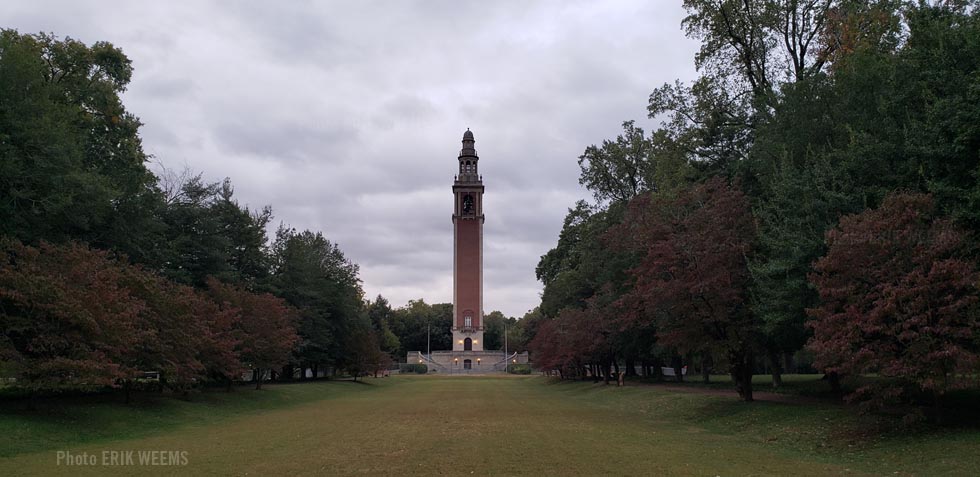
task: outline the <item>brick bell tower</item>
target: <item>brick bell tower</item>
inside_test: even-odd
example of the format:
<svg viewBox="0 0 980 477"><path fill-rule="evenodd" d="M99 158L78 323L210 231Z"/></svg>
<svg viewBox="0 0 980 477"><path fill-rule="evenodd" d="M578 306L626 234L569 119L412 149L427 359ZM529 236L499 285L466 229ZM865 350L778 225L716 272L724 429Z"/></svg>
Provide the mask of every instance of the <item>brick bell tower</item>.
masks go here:
<svg viewBox="0 0 980 477"><path fill-rule="evenodd" d="M484 187L478 171L478 156L474 146L475 142L473 133L467 129L463 136L462 147L458 157L459 171L453 186L454 202L454 212L452 218L454 226L454 286L453 309L454 317L452 329L453 339L453 351L482 351L484 343L482 280L483 256L482 252L484 215L482 202Z"/></svg>

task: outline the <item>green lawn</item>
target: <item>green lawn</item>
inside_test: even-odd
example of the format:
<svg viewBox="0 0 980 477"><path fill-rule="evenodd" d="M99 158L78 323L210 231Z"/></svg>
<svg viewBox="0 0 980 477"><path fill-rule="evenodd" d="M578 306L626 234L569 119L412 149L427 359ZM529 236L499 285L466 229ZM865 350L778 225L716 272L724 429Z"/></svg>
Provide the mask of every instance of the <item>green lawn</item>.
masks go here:
<svg viewBox="0 0 980 477"><path fill-rule="evenodd" d="M734 397L666 390L656 386L613 387L586 383L559 383L540 377L459 377L405 376L352 382L325 382L271 386L261 391L242 388L230 393L212 392L194 396L190 402L162 397L127 406L100 398L77 399L71 404L43 403L38 413L4 411L0 416L0 475L93 475L146 473L209 475L355 474L416 475L609 475L910 475L976 475L980 469L980 429L962 429L928 433L876 435L870 419L857 416L850 410L833 404L739 403ZM181 467L69 467L56 465L58 450L101 456L102 451L187 451L188 465Z"/></svg>

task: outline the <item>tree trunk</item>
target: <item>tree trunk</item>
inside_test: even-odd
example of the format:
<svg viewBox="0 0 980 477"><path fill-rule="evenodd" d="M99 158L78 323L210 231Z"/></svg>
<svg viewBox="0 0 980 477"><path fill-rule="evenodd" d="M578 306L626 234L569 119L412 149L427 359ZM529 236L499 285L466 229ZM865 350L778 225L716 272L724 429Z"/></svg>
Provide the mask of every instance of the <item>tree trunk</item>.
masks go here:
<svg viewBox="0 0 980 477"><path fill-rule="evenodd" d="M635 368L635 359L631 358L627 358L625 362L625 375L631 377L637 376Z"/></svg>
<svg viewBox="0 0 980 477"><path fill-rule="evenodd" d="M609 385L611 371L611 367L609 362L605 362L603 366L603 380L605 385Z"/></svg>
<svg viewBox="0 0 980 477"><path fill-rule="evenodd" d="M131 381L129 380L125 380L124 382L123 389L124 387L125 404L128 405L131 403Z"/></svg>
<svg viewBox="0 0 980 477"><path fill-rule="evenodd" d="M684 382L683 369L683 362L680 356L674 356L672 359L672 367L674 368L675 376L677 382Z"/></svg>
<svg viewBox="0 0 980 477"><path fill-rule="evenodd" d="M835 372L827 372L822 379L827 380L831 388L832 393L837 397L842 398L843 396L840 379L840 376Z"/></svg>
<svg viewBox="0 0 980 477"><path fill-rule="evenodd" d="M662 371L663 364L662 360L658 357L659 358L655 358L651 366L653 372L653 376L655 380L659 382L663 380L664 376L663 375L663 369Z"/></svg>
<svg viewBox="0 0 980 477"><path fill-rule="evenodd" d="M752 379L754 372L753 368L754 360L751 352L744 352L732 356L731 373L739 397L744 401L749 402L753 401L753 396Z"/></svg>
<svg viewBox="0 0 980 477"><path fill-rule="evenodd" d="M264 372L260 369L255 369L253 373L255 378L256 385L254 389L259 390L261 389L262 381L264 376Z"/></svg>
<svg viewBox="0 0 980 477"><path fill-rule="evenodd" d="M774 350L768 350L768 359L771 367L772 379L772 386L775 390L782 386L782 371L779 353Z"/></svg>
<svg viewBox="0 0 980 477"><path fill-rule="evenodd" d="M704 384L710 383L711 359L710 355L707 353L703 353L701 361L701 368L702 380Z"/></svg>

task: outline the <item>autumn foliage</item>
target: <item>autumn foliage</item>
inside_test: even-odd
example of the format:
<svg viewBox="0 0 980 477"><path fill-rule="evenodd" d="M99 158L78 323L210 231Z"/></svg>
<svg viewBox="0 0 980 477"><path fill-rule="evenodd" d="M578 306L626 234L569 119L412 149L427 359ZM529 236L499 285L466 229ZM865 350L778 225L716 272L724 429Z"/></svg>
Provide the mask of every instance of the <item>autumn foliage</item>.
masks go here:
<svg viewBox="0 0 980 477"><path fill-rule="evenodd" d="M32 392L111 387L128 387L148 371L159 372L162 384L179 391L209 380L229 381L239 377L243 369L257 366L267 368L283 364L296 342L294 311L272 295L257 295L212 280L211 296L187 286L180 285L109 254L79 244L27 246L7 239L0 248L0 326L4 331L0 345L0 359L6 368L4 375L16 377L18 385Z"/></svg>
<svg viewBox="0 0 980 477"><path fill-rule="evenodd" d="M148 338L152 331L141 325L148 306L123 285L125 270L106 257L106 253L94 251L78 245L59 247L45 244L38 248L27 247L15 242L4 242L0 272L0 328L5 330L0 347L3 360L23 386L33 391L71 387L90 388L111 385L134 376L138 369L134 360L134 344Z"/></svg>
<svg viewBox="0 0 980 477"><path fill-rule="evenodd" d="M607 367L616 360L614 342L626 340L639 330L656 330L658 344L684 352L713 353L725 359L742 398L752 400L751 381L757 326L747 306L749 277L747 264L755 229L747 198L739 190L722 179L715 178L670 197L645 194L634 198L622 223L610 229L604 238L607 246L639 256L638 264L627 272L631 280L624 285L625 291L618 293L610 287L604 287L588 300L584 309L564 308L555 319L542 323L529 346L534 351L537 364L545 368L573 374L589 362Z"/></svg>
<svg viewBox="0 0 980 477"><path fill-rule="evenodd" d="M714 178L703 184L681 192L677 197L634 201L625 224L611 233L625 232L628 246L642 251L641 262L631 272L635 280L634 287L621 298L627 312L623 316L629 324L655 325L661 343L685 353L692 352L720 354L728 360L730 371L740 396L746 400L752 400L753 347L758 329L747 306L749 278L747 264L755 229L747 198L736 187L730 186L721 178Z"/></svg>
<svg viewBox="0 0 980 477"><path fill-rule="evenodd" d="M286 304L284 300L267 293L255 294L212 278L208 280L209 294L226 313L232 313L238 316L234 327L235 347L240 357L242 365L256 374L256 386L260 387L265 375L271 370L285 365L289 362L291 352L299 340L295 327L299 312Z"/></svg>
<svg viewBox="0 0 980 477"><path fill-rule="evenodd" d="M569 307L564 309L556 319L547 321L541 324L529 346L535 357L535 364L543 369L554 369L563 377L571 378L584 376L585 368L590 368L593 376L602 375L609 379L609 368L615 356L608 350L609 335L608 328L604 327L603 317L593 305L583 310Z"/></svg>
<svg viewBox="0 0 980 477"><path fill-rule="evenodd" d="M929 393L937 400L949 390L967 384L967 374L976 372L980 357L977 338L980 334L980 321L977 314L977 288L980 278L975 264L966 258L966 235L948 220L940 217L931 197L920 194L896 193L886 198L880 208L842 218L840 225L827 234L829 249L826 256L817 261L811 280L820 293L820 306L808 310L814 335L808 347L816 353L816 366L840 375L879 374L883 379L859 389L853 397L874 398L869 402L880 403L911 389Z"/></svg>

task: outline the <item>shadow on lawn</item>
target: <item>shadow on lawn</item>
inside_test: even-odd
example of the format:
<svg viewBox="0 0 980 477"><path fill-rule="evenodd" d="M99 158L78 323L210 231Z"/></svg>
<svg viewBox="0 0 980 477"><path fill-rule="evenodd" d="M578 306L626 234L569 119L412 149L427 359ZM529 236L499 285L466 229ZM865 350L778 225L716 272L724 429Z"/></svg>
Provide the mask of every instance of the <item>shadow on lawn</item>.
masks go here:
<svg viewBox="0 0 980 477"><path fill-rule="evenodd" d="M815 451L856 452L883 441L923 438L930 434L967 431L972 432L980 427L980 390L955 391L947 396L944 412L947 417L941 426L924 420L910 421L902 418L909 412L909 406L870 413L853 404L845 403L830 390L829 384L816 378L786 382L781 393L773 393L759 382L755 383L757 400L749 403L740 401L728 382L658 382L642 379L628 380L625 388L588 381L563 381L553 378L544 382L569 398L588 399L593 402L618 401L617 408L643 409L651 415L701 426L722 434L743 435L766 442L791 441L790 447ZM599 397L604 389L611 392ZM631 390L635 392L624 393L620 390Z"/></svg>

